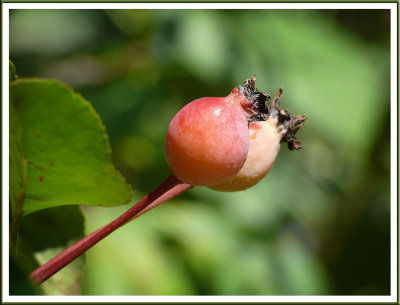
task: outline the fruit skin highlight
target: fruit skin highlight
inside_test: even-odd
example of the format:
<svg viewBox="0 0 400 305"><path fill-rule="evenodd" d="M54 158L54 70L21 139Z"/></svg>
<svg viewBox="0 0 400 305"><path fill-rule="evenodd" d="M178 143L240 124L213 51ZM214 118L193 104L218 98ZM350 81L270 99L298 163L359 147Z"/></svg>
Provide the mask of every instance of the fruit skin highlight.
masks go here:
<svg viewBox="0 0 400 305"><path fill-rule="evenodd" d="M237 90L233 90L231 94L226 97L206 97L195 100L183 107L175 116L168 127L166 141L166 156L171 171L180 181L196 186L210 185L220 183L231 178L239 172L246 160L249 146L248 115L241 105L248 103L247 98Z"/></svg>
<svg viewBox="0 0 400 305"><path fill-rule="evenodd" d="M302 145L295 137L295 133L303 126L306 116L302 115L293 116L289 111L280 108L280 100L282 93L282 89L280 89L269 107L269 115L265 121L260 121L250 122L249 127L249 137L250 139L248 155L245 163L241 170L232 178L220 184L209 186L213 190L230 192L235 191L239 191L247 189L258 183L269 171L272 167L278 154L280 147L280 143L284 141L288 142L289 150L301 149Z"/></svg>

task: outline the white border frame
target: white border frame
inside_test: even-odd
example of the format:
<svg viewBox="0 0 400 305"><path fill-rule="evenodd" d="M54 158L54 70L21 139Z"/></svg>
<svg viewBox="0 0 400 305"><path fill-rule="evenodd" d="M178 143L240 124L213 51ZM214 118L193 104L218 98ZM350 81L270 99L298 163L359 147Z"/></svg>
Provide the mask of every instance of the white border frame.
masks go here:
<svg viewBox="0 0 400 305"><path fill-rule="evenodd" d="M359 302L363 303L384 302L397 303L397 280L398 270L397 261L398 237L397 227L398 217L397 204L398 200L397 195L398 186L397 177L398 170L397 159L398 155L397 112L398 66L397 59L398 53L397 26L398 22L397 9L398 3L114 3L3 3L2 20L3 54L2 59L3 67L2 74L3 98L2 109L3 147L2 170L3 203L10 201L8 193L9 185L9 109L8 105L9 95L8 83L9 75L9 9L16 9L389 9L391 13L391 107L391 292L390 296L9 296L9 264L8 260L9 238L9 204L2 204L2 227L3 231L2 248L2 302L91 302L102 303L107 302L111 303L126 302L229 302L233 303L268 302Z"/></svg>

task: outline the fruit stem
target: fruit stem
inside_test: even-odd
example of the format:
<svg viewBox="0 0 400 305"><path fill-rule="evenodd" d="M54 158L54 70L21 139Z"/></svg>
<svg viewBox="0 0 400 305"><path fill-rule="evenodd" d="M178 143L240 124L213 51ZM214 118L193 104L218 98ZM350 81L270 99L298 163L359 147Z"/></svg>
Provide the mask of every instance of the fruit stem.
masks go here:
<svg viewBox="0 0 400 305"><path fill-rule="evenodd" d="M127 223L131 220L143 214L164 202L172 198L177 196L192 187L191 185L179 181L172 173L168 178L152 191L144 197L126 212L108 224L98 229L66 249L62 252L38 268L30 274L30 278L37 284L40 284L81 255L97 243L117 229Z"/></svg>

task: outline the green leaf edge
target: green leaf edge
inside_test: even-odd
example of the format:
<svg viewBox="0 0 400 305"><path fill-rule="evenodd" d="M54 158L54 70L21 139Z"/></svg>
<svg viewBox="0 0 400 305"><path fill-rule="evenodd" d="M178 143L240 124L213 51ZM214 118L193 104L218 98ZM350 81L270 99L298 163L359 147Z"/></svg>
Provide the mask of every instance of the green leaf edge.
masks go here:
<svg viewBox="0 0 400 305"><path fill-rule="evenodd" d="M10 59L9 61L9 81L16 79L18 77L16 73L16 69L14 64Z"/></svg>
<svg viewBox="0 0 400 305"><path fill-rule="evenodd" d="M112 152L108 134L107 134L105 125L103 123L100 116L96 111L89 101L84 98L81 94L76 92L70 87L64 83L58 80L52 79L29 78L25 78L21 79L17 79L11 82L10 85L11 87L20 83L28 83L32 82L37 83L53 83L58 86L63 88L70 92L72 96L82 100L83 102L88 108L92 115L96 118L100 128L103 133L103 138L106 148L107 152L109 155L111 161Z"/></svg>
<svg viewBox="0 0 400 305"><path fill-rule="evenodd" d="M12 155L11 149L13 148L11 141L14 140L20 150L19 152L21 156L20 164L22 170L21 183L18 190L17 194L13 197L11 193L13 190L11 183L9 189L10 210L12 217L10 219L11 223L10 230L10 241L12 244L16 244L19 222L19 220L22 214L22 206L25 193L26 182L27 178L27 164L22 146L21 137L22 129L18 113L16 108L14 104L10 102L9 107L9 115L10 119L9 130L10 135L9 144L10 151L9 160L10 171L9 175L9 179L11 179L13 170L12 169ZM11 133L13 129L11 119L11 112L13 115L15 120L14 124L16 124L18 128L18 133L15 139L11 139ZM17 201L14 204L12 198L16 198Z"/></svg>
<svg viewBox="0 0 400 305"><path fill-rule="evenodd" d="M10 87L16 85L20 83L52 83L66 90L71 94L73 98L77 98L81 100L88 108L90 112L96 119L102 132L102 136L105 146L105 150L108 155L108 160L115 170L121 177L128 188L129 186L130 194L130 198L125 202L118 205L128 204L132 200L133 194L133 190L131 185L127 183L125 177L117 170L112 162L112 151L109 139L109 136L99 114L96 111L90 102L83 97L82 95L66 84L58 80L54 79L30 78L18 78L10 82ZM25 216L37 212L35 211L29 212L27 213L24 211L21 216ZM102 205L97 205L103 207L109 207ZM81 204L76 206L82 206Z"/></svg>

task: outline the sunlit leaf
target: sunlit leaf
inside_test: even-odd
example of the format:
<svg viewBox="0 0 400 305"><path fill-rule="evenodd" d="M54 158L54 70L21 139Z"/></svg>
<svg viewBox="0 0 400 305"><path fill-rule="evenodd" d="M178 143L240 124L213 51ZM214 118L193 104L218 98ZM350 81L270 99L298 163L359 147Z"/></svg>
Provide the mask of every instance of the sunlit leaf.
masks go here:
<svg viewBox="0 0 400 305"><path fill-rule="evenodd" d="M119 173L115 169L111 163L111 151L105 129L98 115L86 100L61 83L55 81L28 79L13 82L10 87L10 97L16 108L20 117L22 128L22 145L27 165L27 177L26 190L22 209L25 215L35 211L51 207L65 205L93 205L112 206L127 203L131 197L131 190Z"/></svg>

